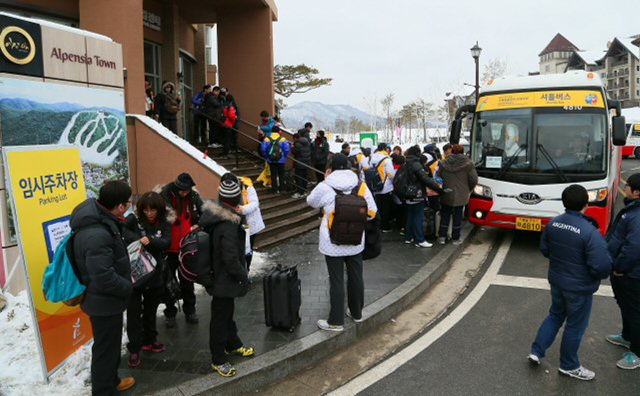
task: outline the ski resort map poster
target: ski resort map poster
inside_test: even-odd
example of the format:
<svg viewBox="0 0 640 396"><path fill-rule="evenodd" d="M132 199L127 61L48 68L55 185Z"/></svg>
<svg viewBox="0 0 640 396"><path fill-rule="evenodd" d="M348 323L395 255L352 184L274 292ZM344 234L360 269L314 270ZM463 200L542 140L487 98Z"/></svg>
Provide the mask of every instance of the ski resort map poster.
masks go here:
<svg viewBox="0 0 640 396"><path fill-rule="evenodd" d="M46 301L41 287L45 268L51 260L53 251L70 230L69 217L75 207L86 199L86 193L80 158L82 152L76 147L72 147L66 146L30 146L3 148L7 183L12 199L18 234L33 312L39 338L43 372L47 377L60 366L74 352L92 339L91 325L88 318L81 310L79 306L69 307L61 303L53 303Z"/></svg>
<svg viewBox="0 0 640 396"><path fill-rule="evenodd" d="M124 96L122 89L95 88L86 86L54 83L7 77L0 77L0 127L2 146L44 145L59 144L79 147L82 161L82 172L86 181L87 197L97 197L100 188L105 181L115 179L129 181Z"/></svg>

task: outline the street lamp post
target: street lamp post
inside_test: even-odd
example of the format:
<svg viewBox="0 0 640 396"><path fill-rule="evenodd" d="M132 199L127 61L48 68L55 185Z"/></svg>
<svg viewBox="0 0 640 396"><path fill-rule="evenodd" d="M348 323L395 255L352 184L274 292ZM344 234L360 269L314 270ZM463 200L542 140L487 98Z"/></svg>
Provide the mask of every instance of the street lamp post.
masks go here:
<svg viewBox="0 0 640 396"><path fill-rule="evenodd" d="M478 103L479 91L479 58L482 51L482 50L481 46L480 48L477 41L476 44L470 49L472 57L474 58L475 62L475 97L476 103Z"/></svg>

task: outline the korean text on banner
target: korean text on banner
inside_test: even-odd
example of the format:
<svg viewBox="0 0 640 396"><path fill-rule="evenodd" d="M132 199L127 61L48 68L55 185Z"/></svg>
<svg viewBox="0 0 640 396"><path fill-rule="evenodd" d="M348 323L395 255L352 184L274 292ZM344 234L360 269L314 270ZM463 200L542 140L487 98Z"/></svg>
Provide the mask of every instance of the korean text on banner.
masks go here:
<svg viewBox="0 0 640 396"><path fill-rule="evenodd" d="M89 319L78 307L69 307L61 303L56 304L46 301L41 287L44 272L59 242L70 232L69 219L74 208L86 199L86 194L79 149L74 147L46 146L22 146L3 149L8 179L7 185L10 190L18 230L19 240L28 281L28 287L40 342L40 350L43 363L43 371L47 377L64 363L71 354L92 339L92 334Z"/></svg>
<svg viewBox="0 0 640 396"><path fill-rule="evenodd" d="M599 91L575 90L558 90L553 91L515 92L482 96L480 99L476 109L477 112L495 110L538 107L571 107L575 109L586 108L604 108L603 94Z"/></svg>

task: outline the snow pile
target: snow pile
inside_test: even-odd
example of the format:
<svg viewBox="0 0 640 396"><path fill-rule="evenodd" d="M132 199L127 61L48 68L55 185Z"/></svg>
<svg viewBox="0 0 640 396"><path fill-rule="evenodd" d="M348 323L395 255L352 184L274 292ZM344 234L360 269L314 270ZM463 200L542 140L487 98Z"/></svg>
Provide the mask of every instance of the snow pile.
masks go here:
<svg viewBox="0 0 640 396"><path fill-rule="evenodd" d="M7 396L35 394L39 395L55 395L66 396L90 394L90 371L91 347L86 345L79 350L68 360L67 364L53 375L49 384L44 382L39 356L35 331L32 320L30 304L27 294L24 290L15 297L9 294L5 294L8 304L4 311L0 312L0 368L0 394Z"/></svg>
<svg viewBox="0 0 640 396"><path fill-rule="evenodd" d="M151 118L144 115L134 114L127 114L128 117L133 117L139 120L155 132L171 142L183 151L217 174L221 176L228 172L227 169L220 165L209 157L205 158L202 152L185 140L175 134L161 124Z"/></svg>
<svg viewBox="0 0 640 396"><path fill-rule="evenodd" d="M276 263L273 261L268 253L254 251L249 275L251 279L262 278L271 268L275 267Z"/></svg>

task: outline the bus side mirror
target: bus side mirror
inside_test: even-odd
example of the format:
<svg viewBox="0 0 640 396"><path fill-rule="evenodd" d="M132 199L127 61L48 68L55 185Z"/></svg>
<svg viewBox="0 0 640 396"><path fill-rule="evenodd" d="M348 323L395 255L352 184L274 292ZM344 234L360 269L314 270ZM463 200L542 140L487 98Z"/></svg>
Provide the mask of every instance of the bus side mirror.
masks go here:
<svg viewBox="0 0 640 396"><path fill-rule="evenodd" d="M627 133L625 117L623 116L613 116L612 119L612 138L614 146L624 146L626 143L626 131Z"/></svg>
<svg viewBox="0 0 640 396"><path fill-rule="evenodd" d="M450 143L454 144L458 144L460 140L462 123L462 118L457 118L453 120L451 127L450 139Z"/></svg>

